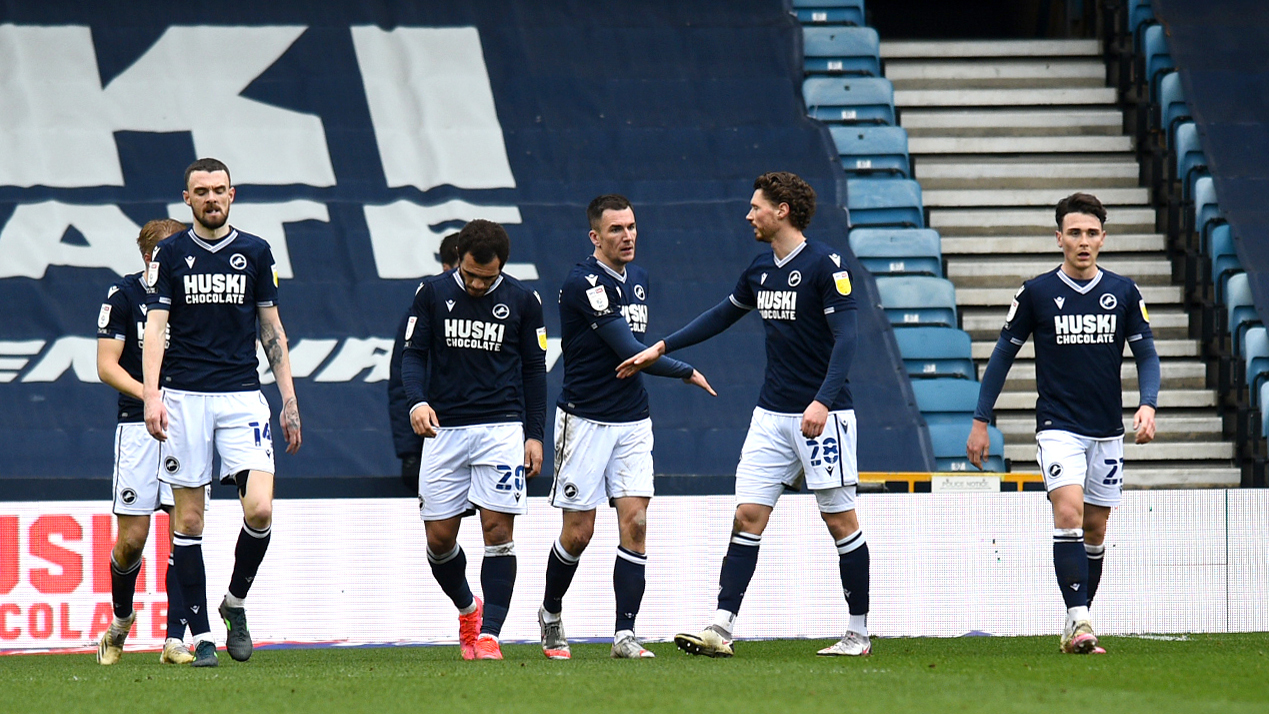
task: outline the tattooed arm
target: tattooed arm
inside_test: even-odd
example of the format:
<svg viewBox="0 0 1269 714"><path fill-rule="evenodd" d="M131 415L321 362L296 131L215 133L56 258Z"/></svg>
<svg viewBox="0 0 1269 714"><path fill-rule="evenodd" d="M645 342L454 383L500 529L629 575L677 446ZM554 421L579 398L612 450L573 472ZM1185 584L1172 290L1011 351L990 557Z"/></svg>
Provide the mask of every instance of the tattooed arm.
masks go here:
<svg viewBox="0 0 1269 714"><path fill-rule="evenodd" d="M260 331L259 338L280 391L283 404L280 416L280 421L287 444L287 453L295 454L301 446L301 422L292 378L287 340L276 306L258 308Z"/></svg>

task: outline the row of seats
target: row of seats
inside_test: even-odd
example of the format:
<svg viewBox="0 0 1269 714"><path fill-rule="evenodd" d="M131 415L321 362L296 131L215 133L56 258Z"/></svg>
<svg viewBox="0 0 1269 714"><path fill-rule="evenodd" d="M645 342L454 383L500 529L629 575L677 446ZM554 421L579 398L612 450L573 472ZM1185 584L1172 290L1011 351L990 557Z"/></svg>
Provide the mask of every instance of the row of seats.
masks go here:
<svg viewBox="0 0 1269 714"><path fill-rule="evenodd" d="M827 124L847 181L847 205L850 221L849 245L863 267L874 275L882 307L894 330L904 367L911 379L917 403L929 427L938 471L967 471L973 468L965 457L965 444L977 402L979 386L968 333L961 330L954 285L946 278L939 234L928 226L921 191L908 150L908 133L899 126L892 83L884 78L877 32L858 21L845 22L842 14L823 14L839 0L794 0L794 11L803 24L806 77L801 88L808 115ZM985 470L1005 472L1002 432L990 426L991 454Z"/></svg>

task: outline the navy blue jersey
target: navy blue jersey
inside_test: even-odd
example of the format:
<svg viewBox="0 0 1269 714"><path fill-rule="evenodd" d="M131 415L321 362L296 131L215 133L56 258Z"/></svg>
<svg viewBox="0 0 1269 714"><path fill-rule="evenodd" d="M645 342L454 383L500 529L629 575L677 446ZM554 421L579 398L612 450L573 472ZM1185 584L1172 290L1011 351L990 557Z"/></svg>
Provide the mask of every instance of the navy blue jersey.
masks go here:
<svg viewBox="0 0 1269 714"><path fill-rule="evenodd" d="M165 351L159 387L198 392L235 392L259 389L256 343L258 330L257 309L277 304L277 273L270 247L262 238L236 230L214 243L198 238L191 228L162 240L155 248L147 277L150 289L147 301L150 310L169 309L169 345Z"/></svg>
<svg viewBox="0 0 1269 714"><path fill-rule="evenodd" d="M808 240L779 262L771 250L757 256L742 275L730 297L731 302L742 309L758 310L764 322L767 364L758 406L777 413L802 414L815 398L826 377L835 339L825 316L834 312L856 309L849 273L841 264L841 256L824 243ZM854 408L848 380L828 407L833 411Z"/></svg>
<svg viewBox="0 0 1269 714"><path fill-rule="evenodd" d="M1122 418L1121 371L1124 343L1153 337L1143 296L1133 280L1102 269L1084 286L1057 268L1024 283L1014 298L1001 335L1019 346L1034 335L1038 400L1036 404L1037 431L1057 429L1099 439L1120 436L1124 433Z"/></svg>
<svg viewBox="0 0 1269 714"><path fill-rule="evenodd" d="M97 338L119 340L123 342L123 349L118 362L128 375L140 382L142 378L142 345L145 323L147 290L140 272L125 277L117 283L110 287L98 317ZM120 392L118 400L118 422L143 422L143 402Z"/></svg>
<svg viewBox="0 0 1269 714"><path fill-rule="evenodd" d="M435 410L440 427L452 427L486 423L523 422L526 437L540 440L544 437L546 380L545 357L547 342L540 296L514 278L504 274L479 299L468 294L456 270L424 279L416 294L407 323L404 348L424 358L428 369L424 383L403 367L405 387L410 397L410 407L424 400Z"/></svg>
<svg viewBox="0 0 1269 714"><path fill-rule="evenodd" d="M612 321L625 319L635 339L642 342L648 326L648 276L644 269L627 263L623 277L591 256L572 270L561 288L559 299L563 359L565 370L562 392L556 404L566 412L598 422L621 423L642 420L649 416L648 397L640 373L628 379L617 379L616 368L623 359L596 333L599 327Z"/></svg>

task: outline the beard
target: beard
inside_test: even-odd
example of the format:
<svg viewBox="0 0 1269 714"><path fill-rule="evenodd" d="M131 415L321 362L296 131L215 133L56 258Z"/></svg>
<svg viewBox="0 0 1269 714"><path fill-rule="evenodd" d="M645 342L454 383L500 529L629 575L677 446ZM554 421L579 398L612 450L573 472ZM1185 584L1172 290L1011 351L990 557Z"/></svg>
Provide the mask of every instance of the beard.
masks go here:
<svg viewBox="0 0 1269 714"><path fill-rule="evenodd" d="M201 214L195 214L195 219L200 225L209 230L215 230L225 225L228 218L228 210L222 210L214 215L209 217L205 211Z"/></svg>

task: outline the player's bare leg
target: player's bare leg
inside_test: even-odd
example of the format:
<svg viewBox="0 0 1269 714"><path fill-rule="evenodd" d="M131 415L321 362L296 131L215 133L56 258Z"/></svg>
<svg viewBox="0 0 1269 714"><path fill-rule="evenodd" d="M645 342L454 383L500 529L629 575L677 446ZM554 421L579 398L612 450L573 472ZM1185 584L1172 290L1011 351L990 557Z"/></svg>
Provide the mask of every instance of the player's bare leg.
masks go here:
<svg viewBox="0 0 1269 714"><path fill-rule="evenodd" d="M1054 564L1058 581L1067 609L1067 617L1060 643L1061 652L1068 653L1089 654L1097 648L1097 638L1093 631L1088 611L1088 563L1084 545L1084 514L1083 487L1072 484L1053 489L1049 494L1054 516Z"/></svg>
<svg viewBox="0 0 1269 714"><path fill-rule="evenodd" d="M150 528L150 517L137 515L117 515L119 534L111 554L110 566L112 601L114 616L110 625L99 641L97 660L101 665L114 665L121 658L125 641L135 621L133 602L136 582L142 562L142 553Z"/></svg>
<svg viewBox="0 0 1269 714"><path fill-rule="evenodd" d="M190 666L203 667L217 667L214 639L211 634L207 610L206 575L202 550L202 538L204 523L205 487L188 488L173 486L174 510L173 554L174 566L184 602L186 619L195 642L195 659Z"/></svg>
<svg viewBox="0 0 1269 714"><path fill-rule="evenodd" d="M745 593L755 571L762 534L769 521L773 508L762 504L744 503L737 506L734 518L731 539L720 573L718 605L713 623L700 633L680 633L675 636L675 644L686 653L716 657L729 657L733 656L732 637L735 620Z"/></svg>
<svg viewBox="0 0 1269 714"><path fill-rule="evenodd" d="M219 607L219 613L227 628L226 649L235 661L247 661L252 656L253 644L245 614L245 599L266 553L271 537L272 507L274 492L274 474L255 470L235 476L244 516L244 521L235 550L235 563L228 590Z"/></svg>
<svg viewBox="0 0 1269 714"><path fill-rule="evenodd" d="M467 563L465 553L457 542L462 516L455 516L450 518L424 522L427 541L427 554L431 570L442 590L451 599L458 611L460 652L463 659L469 660L475 659L475 647L482 623L483 613L483 602L472 594L465 572Z"/></svg>
<svg viewBox="0 0 1269 714"><path fill-rule="evenodd" d="M620 659L629 658L634 659L651 658L655 655L645 648L635 635L634 628L646 585L646 527L647 509L651 499L646 497L629 496L615 499L620 535L620 543L614 567L613 579L616 602L616 618L614 639L611 656Z"/></svg>
<svg viewBox="0 0 1269 714"><path fill-rule="evenodd" d="M544 598L538 614L543 652L547 658L561 660L570 659L571 653L562 623L562 600L568 589L576 572L580 558L593 536L596 511L592 509L587 511L562 510L562 526L560 535L548 557Z"/></svg>
<svg viewBox="0 0 1269 714"><path fill-rule="evenodd" d="M853 509L834 513L820 512L839 554L839 571L850 614L847 633L836 643L817 652L822 656L868 656L871 652L871 643L866 623L869 606L869 583L870 561L868 548L858 521L857 512Z"/></svg>
<svg viewBox="0 0 1269 714"><path fill-rule="evenodd" d="M485 549L481 572L482 591L485 596L484 614L476 644L476 659L503 659L498 638L508 612L516 578L517 562L514 546L514 515L481 508L480 513Z"/></svg>

